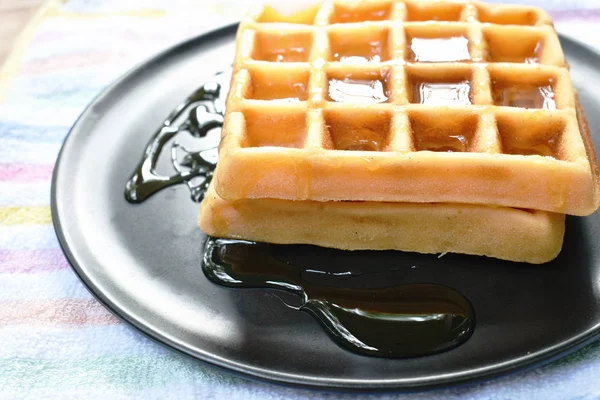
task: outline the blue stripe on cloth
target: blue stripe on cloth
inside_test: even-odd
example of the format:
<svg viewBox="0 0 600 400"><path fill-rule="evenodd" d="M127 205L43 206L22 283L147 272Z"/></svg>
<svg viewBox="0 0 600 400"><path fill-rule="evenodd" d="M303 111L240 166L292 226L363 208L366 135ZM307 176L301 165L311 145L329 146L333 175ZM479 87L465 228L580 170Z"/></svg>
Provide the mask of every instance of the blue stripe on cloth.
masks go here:
<svg viewBox="0 0 600 400"><path fill-rule="evenodd" d="M91 299L92 297L88 290L83 286L75 273L70 269L31 274L0 274L0 301L15 300L37 300L62 298Z"/></svg>
<svg viewBox="0 0 600 400"><path fill-rule="evenodd" d="M0 147L0 159L2 163L42 164L54 164L58 155L60 149L62 144L59 140L51 143L37 142L29 142L13 139L2 139L2 144Z"/></svg>
<svg viewBox="0 0 600 400"><path fill-rule="evenodd" d="M0 120L0 140L12 139L27 142L62 142L69 131L69 126L55 126L33 125L12 121Z"/></svg>
<svg viewBox="0 0 600 400"><path fill-rule="evenodd" d="M10 226L0 225L0 249L17 250L50 249L56 249L60 247L52 225L16 225Z"/></svg>

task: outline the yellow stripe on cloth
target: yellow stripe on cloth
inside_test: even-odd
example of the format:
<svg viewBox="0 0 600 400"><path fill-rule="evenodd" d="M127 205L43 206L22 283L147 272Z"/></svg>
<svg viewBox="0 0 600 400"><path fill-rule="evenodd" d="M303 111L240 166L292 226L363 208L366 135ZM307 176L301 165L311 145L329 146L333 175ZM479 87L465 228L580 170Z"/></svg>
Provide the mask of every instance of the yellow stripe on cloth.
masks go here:
<svg viewBox="0 0 600 400"><path fill-rule="evenodd" d="M51 214L49 206L28 206L20 207L16 206L14 207L0 207L0 225L12 225L27 224L31 225L38 224L50 224L52 221Z"/></svg>

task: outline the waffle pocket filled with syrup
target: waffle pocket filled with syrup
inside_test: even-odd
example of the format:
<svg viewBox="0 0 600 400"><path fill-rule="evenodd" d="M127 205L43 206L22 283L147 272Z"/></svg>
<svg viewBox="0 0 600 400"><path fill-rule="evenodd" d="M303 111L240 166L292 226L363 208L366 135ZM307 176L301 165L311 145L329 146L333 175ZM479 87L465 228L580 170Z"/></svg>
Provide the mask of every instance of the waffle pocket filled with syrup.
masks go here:
<svg viewBox="0 0 600 400"><path fill-rule="evenodd" d="M518 209L549 213L547 220L563 227L539 231L564 231L564 216L555 219L552 214L589 215L599 206L598 169L590 134L557 36L548 13L533 7L482 4L474 1L359 0L355 1L327 1L289 15L266 5L240 24L230 90L212 196L231 205L262 199L277 199L295 204L316 204L326 202L354 202L353 213L364 205L364 218L375 217L371 203L390 203L389 211L408 203L457 210L456 204L476 205L487 210L479 215ZM312 241L303 237L299 242L343 248L380 248L378 231L403 228L391 219L358 245L354 242L326 243L317 234ZM479 251L444 245L421 247L414 244L401 250L428 252L456 251L512 259L505 254L494 254L493 245ZM487 234L473 224L459 225L465 221L455 217L451 231L468 241L470 236ZM208 233L254 239L228 230L226 224L203 226ZM309 218L322 218L316 208L310 208ZM546 258L556 255L556 240ZM389 241L384 248L399 248Z"/></svg>

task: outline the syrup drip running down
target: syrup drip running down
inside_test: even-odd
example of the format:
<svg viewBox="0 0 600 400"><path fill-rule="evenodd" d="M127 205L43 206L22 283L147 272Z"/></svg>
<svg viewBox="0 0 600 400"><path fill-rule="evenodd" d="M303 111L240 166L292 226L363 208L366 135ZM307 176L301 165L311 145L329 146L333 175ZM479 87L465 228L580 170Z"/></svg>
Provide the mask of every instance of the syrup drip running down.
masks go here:
<svg viewBox="0 0 600 400"><path fill-rule="evenodd" d="M365 275L383 272L332 271L319 266L301 268L275 256L277 246L237 240L209 238L205 246L203 268L205 274L213 283L236 288L268 288L282 290L299 296L302 300L299 306L286 305L314 316L338 345L351 351L365 355L394 358L422 356L451 349L466 341L474 330L474 315L468 300L458 292L445 286L430 284L407 284L388 287L365 288L361 282Z"/></svg>
<svg viewBox="0 0 600 400"><path fill-rule="evenodd" d="M218 285L240 288L265 288L282 290L300 296L301 304L295 307L284 302L290 308L310 314L321 324L332 339L343 348L364 355L393 358L423 356L449 350L465 342L474 331L475 319L471 305L462 294L446 286L425 283L390 286L386 275L383 280L387 286L370 286L361 279L381 273L402 273L397 269L391 268L386 271L332 271L317 265L309 268L300 268L276 256L277 250L285 246L209 237L205 245L202 267L207 278ZM178 135L186 133L204 141L209 130L223 126L224 84L209 81L178 106L150 139L143 156L126 185L125 196L130 203L141 203L157 192L173 185L184 183L190 188L192 201L200 202L207 189L217 162L217 146L211 146L196 152L187 151L177 140ZM170 142L171 161L175 174L168 176L157 174L156 168L161 152L165 151ZM183 158L177 155L183 151Z"/></svg>

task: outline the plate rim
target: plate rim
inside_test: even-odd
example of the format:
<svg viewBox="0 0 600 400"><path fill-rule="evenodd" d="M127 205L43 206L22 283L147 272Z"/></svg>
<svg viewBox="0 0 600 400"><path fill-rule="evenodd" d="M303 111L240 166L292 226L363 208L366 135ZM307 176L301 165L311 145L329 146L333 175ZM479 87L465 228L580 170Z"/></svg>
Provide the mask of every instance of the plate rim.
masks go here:
<svg viewBox="0 0 600 400"><path fill-rule="evenodd" d="M480 382L496 377L528 370L551 362L573 353L600 338L600 322L587 330L567 340L534 353L491 366L427 378L407 378L376 380L315 378L279 372L272 370L240 363L221 358L213 354L200 353L178 342L165 333L163 329L143 323L136 317L119 306L95 284L75 256L62 228L57 185L63 170L61 163L64 154L80 130L82 121L88 118L94 105L109 97L113 91L140 73L142 69L162 60L186 47L193 46L200 42L210 42L213 38L233 33L240 24L236 22L201 33L174 44L152 56L141 61L107 86L91 100L75 121L64 139L55 162L51 182L51 190L50 203L52 222L61 250L75 274L92 296L98 301L112 314L154 342L187 357L218 368L223 372L232 373L243 378L278 384L289 387L295 387L334 391L352 391L356 392L373 391L413 391L458 386ZM563 49L566 45L595 58L600 65L600 52L588 45L566 35L558 33Z"/></svg>

